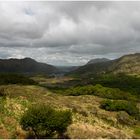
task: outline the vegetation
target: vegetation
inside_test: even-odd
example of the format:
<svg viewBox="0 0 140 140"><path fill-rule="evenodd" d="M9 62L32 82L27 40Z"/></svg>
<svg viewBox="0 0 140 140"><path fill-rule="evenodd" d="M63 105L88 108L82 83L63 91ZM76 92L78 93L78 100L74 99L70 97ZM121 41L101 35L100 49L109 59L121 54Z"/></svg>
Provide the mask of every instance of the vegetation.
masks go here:
<svg viewBox="0 0 140 140"><path fill-rule="evenodd" d="M121 73L135 75L139 75L140 73L140 53L136 53L136 54L125 55L117 59L108 61L102 61L95 63L86 64L82 66L81 66L74 70L68 73L68 75L76 77L84 78L85 77L91 78L90 76L94 74L95 75L101 75L106 73L111 74L117 74ZM92 61L93 63L93 60Z"/></svg>
<svg viewBox="0 0 140 140"><path fill-rule="evenodd" d="M117 114L117 120L120 124L125 125L131 125L131 126L136 124L136 120L134 119L132 119L134 118L130 116L127 112L123 111L119 111Z"/></svg>
<svg viewBox="0 0 140 140"><path fill-rule="evenodd" d="M79 78L76 78L64 76L60 77L56 77L56 75L49 76L40 74L37 71L43 68L44 70L52 73L52 68L47 70L43 63L36 69L31 69L39 65L30 65L33 61L29 59L24 59L28 62L31 61L31 63L27 63L26 68L22 64L20 68L26 73L31 74L30 77L21 74L17 67L14 65L10 72L14 69L18 70L19 74L13 73L0 73L0 139L8 139L12 138L16 139L39 138L58 138L83 139L81 138L90 139L104 138L109 139L127 139L140 138L140 103L139 99L140 95L140 76L119 74L111 74L111 71L107 73L105 66L111 63L101 64L93 66L89 64L88 67L81 67L76 74L70 73ZM132 74L131 69L127 71ZM138 66L136 71L139 72ZM36 72L36 75L32 74Z"/></svg>
<svg viewBox="0 0 140 140"><path fill-rule="evenodd" d="M121 100L119 99L124 100L134 100L134 101L138 99L134 98L136 97L132 95L128 92L124 92L117 88L115 88L103 87L102 85L98 84L94 86L92 85L83 86L73 87L69 89L63 90L65 89L58 90L58 94L59 93L66 95L78 96L81 95L94 95L104 98L112 99Z"/></svg>
<svg viewBox="0 0 140 140"><path fill-rule="evenodd" d="M116 117L117 111L106 111L99 108L101 101L105 99L98 96L91 95L73 96L65 96L51 92L44 88L34 85L27 86L23 85L3 85L5 86L0 86L0 88L4 88L8 95L13 95L6 98L2 98L0 101L1 110L0 115L1 115L0 120L0 138L5 139L13 138L16 139L20 139L35 138L33 134L35 134L31 130L25 131L21 128L20 121L23 115L31 104L36 107L41 103L52 106L56 109L59 110L59 109L64 110L69 109L67 110L72 110L72 123L67 129L65 135L69 138L74 138L78 139L85 138L85 139L89 138L93 139L94 138L132 138L136 137L136 135L133 130L134 128L132 125L120 126L120 121L116 122ZM58 132L54 132L53 138L64 138L64 136L59 136ZM135 127L140 127L137 121ZM49 135L48 138L52 138ZM44 136L41 137L44 138Z"/></svg>
<svg viewBox="0 0 140 140"><path fill-rule="evenodd" d="M21 124L23 129L29 131L31 129L34 133L37 139L38 138L45 138L52 137L56 131L58 135L62 137L62 136L66 130L68 126L72 123L71 112L69 111L59 111L55 110L52 108L48 106L42 105L36 105L38 106L33 106L29 108L27 112L25 113L21 119Z"/></svg>
<svg viewBox="0 0 140 140"><path fill-rule="evenodd" d="M120 87L106 86L98 83L99 77L90 80L98 80L94 84L86 85L81 85L87 82L85 78L81 84L80 81L71 81L69 82L59 78L35 77L32 79L36 81L40 84L34 85L13 84L5 85L0 85L0 116L1 114L0 123L0 138L16 138L20 139L33 138L86 138L140 138L139 133L139 107L139 103L137 94L118 88ZM101 108L104 98L114 103L108 105L110 109ZM49 86L53 89L48 89L47 86ZM63 110L71 110L71 112L65 111ZM51 110L47 116L47 112L48 111ZM55 88L56 84L59 87ZM39 85L43 84L44 87ZM52 105L55 109L51 108Z"/></svg>
<svg viewBox="0 0 140 140"><path fill-rule="evenodd" d="M38 83L36 82L35 81L31 79L26 76L19 74L13 74L7 73L3 73L1 74L0 75L0 85L14 84L29 85L34 85Z"/></svg>
<svg viewBox="0 0 140 140"><path fill-rule="evenodd" d="M134 129L135 134L138 136L140 136L140 127L138 127Z"/></svg>
<svg viewBox="0 0 140 140"><path fill-rule="evenodd" d="M0 88L0 97L2 97L6 98L7 94L8 93L6 93L4 88Z"/></svg>
<svg viewBox="0 0 140 140"><path fill-rule="evenodd" d="M92 79L90 83L96 84L100 84L107 87L118 88L121 90L132 93L133 94L140 95L140 78L135 76L132 76L121 74L114 75L110 74L104 74L106 75L96 76L94 77L93 80Z"/></svg>
<svg viewBox="0 0 140 140"><path fill-rule="evenodd" d="M140 115L139 109L137 107L135 103L130 102L121 100L122 101L118 101L114 100L115 101L111 100L106 100L102 102L100 107L103 109L107 110L108 111L126 111L129 115L133 116L137 119L139 119Z"/></svg>
<svg viewBox="0 0 140 140"><path fill-rule="evenodd" d="M74 96L81 95L92 94L97 95L104 98L115 99L123 99L138 100L140 96L140 77L136 76L130 76L122 74L113 75L111 74L104 74L102 75L90 75L90 77L88 77L76 80L73 81L73 80L63 83L57 83L49 85L47 83L46 87L45 84L42 86L49 89L54 92L69 95L76 95ZM97 88L93 88L93 86L95 87ZM93 91L91 94L91 90ZM90 92L89 90L90 88Z"/></svg>

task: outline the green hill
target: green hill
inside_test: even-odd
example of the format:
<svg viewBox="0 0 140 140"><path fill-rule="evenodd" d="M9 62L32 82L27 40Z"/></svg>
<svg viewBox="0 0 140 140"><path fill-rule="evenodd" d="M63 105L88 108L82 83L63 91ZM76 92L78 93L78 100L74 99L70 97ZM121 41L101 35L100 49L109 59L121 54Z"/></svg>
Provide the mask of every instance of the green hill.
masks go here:
<svg viewBox="0 0 140 140"><path fill-rule="evenodd" d="M135 75L140 75L140 53L136 53L136 54L125 55L117 59L108 61L102 61L102 62L100 61L96 63L90 63L80 67L75 70L71 71L68 75L84 77L92 75L102 74L107 73L111 73L116 74L121 73Z"/></svg>
<svg viewBox="0 0 140 140"><path fill-rule="evenodd" d="M0 59L0 72L9 73L17 73L32 74L52 74L58 71L57 68L51 65L43 63L38 62L33 59L29 58L19 59L15 59L11 58L13 59Z"/></svg>

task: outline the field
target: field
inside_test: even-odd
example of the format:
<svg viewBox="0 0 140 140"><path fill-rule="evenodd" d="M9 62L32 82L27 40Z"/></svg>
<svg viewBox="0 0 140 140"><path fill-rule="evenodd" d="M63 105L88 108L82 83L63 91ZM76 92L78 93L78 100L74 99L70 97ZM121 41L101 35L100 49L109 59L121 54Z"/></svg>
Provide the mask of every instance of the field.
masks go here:
<svg viewBox="0 0 140 140"><path fill-rule="evenodd" d="M49 78L37 76L32 78L40 84L34 85L21 85L17 84L1 85L0 87L0 91L5 93L6 97L0 97L1 102L0 103L0 116L1 114L0 121L0 138L29 138L29 133L21 129L20 122L21 117L31 104L33 105L37 105L41 103L51 106L59 110L59 109L63 110L68 109L72 111L72 124L68 128L66 132L65 132L68 138L140 138L140 121L134 118L134 116L128 115L125 111L108 111L101 108L102 102L107 100L107 98L102 97L95 94L91 95L84 95L86 94L76 96L70 95L61 94L60 90L54 90L45 87L49 86L53 86L57 84L61 84L73 79L67 77L61 78ZM136 107L140 109L140 103L137 101L135 101ZM123 101L118 99L117 101Z"/></svg>

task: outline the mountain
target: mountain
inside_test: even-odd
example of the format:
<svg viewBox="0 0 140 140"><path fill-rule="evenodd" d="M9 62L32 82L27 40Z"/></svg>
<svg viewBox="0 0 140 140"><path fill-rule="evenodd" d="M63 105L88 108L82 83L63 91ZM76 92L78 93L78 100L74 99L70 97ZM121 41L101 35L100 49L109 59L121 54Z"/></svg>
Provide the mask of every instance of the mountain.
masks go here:
<svg viewBox="0 0 140 140"><path fill-rule="evenodd" d="M113 64L108 68L108 72L114 73L115 74L119 73L132 74L140 75L140 53L137 53L133 54L125 55L121 57L118 59L114 60Z"/></svg>
<svg viewBox="0 0 140 140"><path fill-rule="evenodd" d="M80 76L84 76L84 77L93 74L91 75L105 73L107 71L108 67L112 65L113 61L110 60L110 61L101 62L88 64L88 63L85 65L80 67L75 70L72 71L67 74L69 75Z"/></svg>
<svg viewBox="0 0 140 140"><path fill-rule="evenodd" d="M140 75L140 53L135 53L137 54L133 54L125 55L117 59L113 60L97 59L95 60L98 60L98 62L93 60L89 61L86 65L80 67L75 70L70 72L69 75L82 76L87 76L93 74L91 75L97 74L108 73L119 74L117 73L133 74ZM104 61L100 61L101 60L106 60ZM91 63L92 62L94 63Z"/></svg>
<svg viewBox="0 0 140 140"><path fill-rule="evenodd" d="M102 62L106 62L110 60L106 58L96 58L98 59L93 59L88 62L87 64L93 64Z"/></svg>
<svg viewBox="0 0 140 140"><path fill-rule="evenodd" d="M46 74L52 74L58 71L57 68L54 67L54 66L47 64L38 62L33 59L29 58L19 59L15 59L11 58L13 59L0 59L0 72L7 72L18 73L33 74L41 73Z"/></svg>

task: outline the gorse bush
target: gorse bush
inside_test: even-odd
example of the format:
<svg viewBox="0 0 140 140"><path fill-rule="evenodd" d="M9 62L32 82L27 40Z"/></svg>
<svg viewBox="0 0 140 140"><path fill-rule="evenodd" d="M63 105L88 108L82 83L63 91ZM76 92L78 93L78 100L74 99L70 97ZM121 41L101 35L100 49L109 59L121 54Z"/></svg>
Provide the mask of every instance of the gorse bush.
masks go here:
<svg viewBox="0 0 140 140"><path fill-rule="evenodd" d="M104 98L112 99L131 100L136 100L136 98L134 96L127 92L124 92L117 88L113 88L103 87L102 85L98 84L94 86L93 85L81 86L72 88L65 90L61 91L66 95L78 96L81 95L94 95Z"/></svg>
<svg viewBox="0 0 140 140"><path fill-rule="evenodd" d="M20 123L23 129L27 131L30 130L32 130L34 133L36 138L48 138L53 137L53 135L57 133L57 135L61 138L69 125L72 123L72 115L70 111L61 111L55 110L52 108L48 106L44 105L38 105L36 106L31 106L28 110L23 116L21 119Z"/></svg>
<svg viewBox="0 0 140 140"><path fill-rule="evenodd" d="M94 85L95 91L95 95L105 98L112 99L116 99L127 100L130 99L128 100L132 99L133 101L134 98L130 93L121 91L120 89L116 88L114 88L104 87L99 84L98 83L95 87Z"/></svg>
<svg viewBox="0 0 140 140"><path fill-rule="evenodd" d="M123 74L119 74L115 75L111 74L104 74L106 75L95 76L93 80L90 81L91 84L100 84L107 87L118 88L124 91L129 92L133 94L135 94L140 95L140 78L134 76L130 76Z"/></svg>
<svg viewBox="0 0 140 140"><path fill-rule="evenodd" d="M12 74L8 73L10 74L6 73L2 73L4 74L0 74L0 85L14 84L29 85L34 85L38 83L33 80L23 75L19 74Z"/></svg>
<svg viewBox="0 0 140 140"><path fill-rule="evenodd" d="M130 102L121 100L122 101L113 100L115 101L109 100L104 101L102 102L100 107L103 109L107 110L108 111L125 111L130 115L136 117L138 120L139 114L140 113L138 108L137 107L135 103Z"/></svg>

